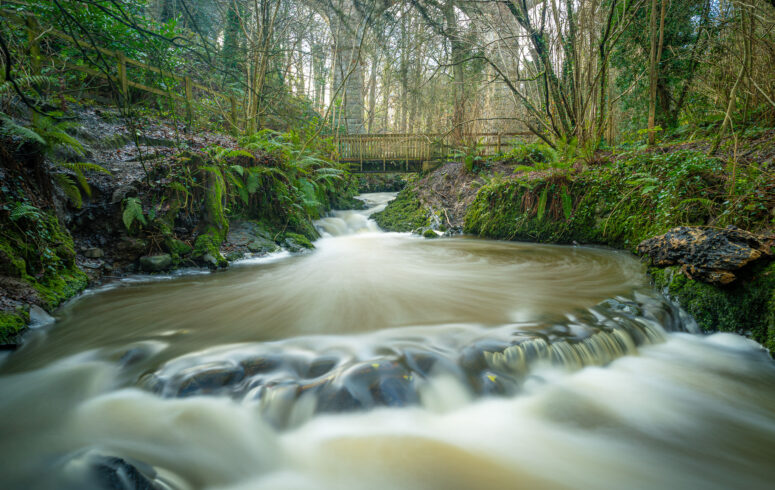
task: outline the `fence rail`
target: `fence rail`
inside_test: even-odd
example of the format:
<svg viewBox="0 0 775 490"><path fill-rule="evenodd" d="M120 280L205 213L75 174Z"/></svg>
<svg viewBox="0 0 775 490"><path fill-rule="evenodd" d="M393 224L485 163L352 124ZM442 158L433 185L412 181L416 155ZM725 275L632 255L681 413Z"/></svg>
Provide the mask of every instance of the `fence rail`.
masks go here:
<svg viewBox="0 0 775 490"><path fill-rule="evenodd" d="M447 157L452 151L468 145L453 143L448 135L437 133L427 134L363 134L340 136L336 137L337 158L340 162L349 163L353 171L364 172L412 171L422 167L416 165ZM514 146L513 137L532 136L527 132L512 132L508 133L473 133L464 136L470 141L468 151L473 151L482 156L494 155Z"/></svg>
<svg viewBox="0 0 775 490"><path fill-rule="evenodd" d="M29 12L14 11L0 8L0 13L8 21L26 29L33 74L41 74L41 60L46 59L54 60L54 56L42 55L39 42L43 36L51 36L79 48L92 50L116 60L116 76L87 66L80 65L65 61L60 62L65 68L97 77L108 79L117 84L123 98L128 99L130 87L131 88L185 102L187 116L190 122L193 117L193 108L195 90L221 99L229 103L229 117L223 117L233 130L239 130L237 107L237 100L231 95L227 95L196 82L189 76L182 76L152 65L126 57L124 53L111 50L80 41L65 33L51 27L42 28L36 16ZM127 68L130 65L182 83L182 94L149 86L130 79Z"/></svg>

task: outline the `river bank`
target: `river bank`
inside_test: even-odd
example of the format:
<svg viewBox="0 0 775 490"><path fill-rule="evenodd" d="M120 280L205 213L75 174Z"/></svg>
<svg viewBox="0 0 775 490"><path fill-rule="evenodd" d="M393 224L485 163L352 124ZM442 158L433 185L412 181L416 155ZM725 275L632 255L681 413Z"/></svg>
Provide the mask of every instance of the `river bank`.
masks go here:
<svg viewBox="0 0 775 490"><path fill-rule="evenodd" d="M573 247L463 238L432 240L379 230L368 216L384 207L392 194L361 195L367 209L334 212L314 223L321 233L312 252L235 266L223 271L112 287L64 305L54 326L33 331L21 348L0 360L0 391L15 394L0 403L2 471L8 488L107 489L128 478L136 487L188 490L193 488L428 489L512 488L515 480L545 489L620 488L636 481L641 488L662 488L680 480L685 488L766 488L771 478L773 362L756 343L730 334L699 336L693 321L653 289L632 254L595 247ZM591 466L588 447L597 448Z"/></svg>
<svg viewBox="0 0 775 490"><path fill-rule="evenodd" d="M775 270L770 249L775 240L775 183L773 157L775 150L775 132L767 131L748 139L735 152L745 157L733 159L728 152L713 158L705 156L708 144L704 142L677 144L644 150L598 152L587 162L580 161L563 169L550 168L540 147L527 145L499 158L481 161L475 169L468 169L461 163L449 163L412 183L381 213L373 218L383 229L415 232L432 238L436 231L451 234L459 232L488 238L546 243L603 245L636 253L641 242L679 226L691 226L719 230L731 225L753 232L761 238L765 251L760 260L743 269L736 280L726 285L710 284L687 276L680 266L649 267L655 286L692 313L704 331L722 331L742 333L775 350Z"/></svg>
<svg viewBox="0 0 775 490"><path fill-rule="evenodd" d="M2 141L0 201L0 345L13 349L30 322L44 322L57 306L85 289L138 273L159 273L182 267L226 268L230 262L246 257L257 257L283 249L299 254L312 247L311 242L320 236L312 223L329 210L362 206L355 198L359 186L398 186L394 181L359 181L334 164L318 155L316 148L303 149L297 135L266 131L239 140L225 134L203 131L188 135L181 124L152 117L126 120L111 108L84 108L61 130L69 144L46 140L45 144L7 136ZM67 163L79 158L92 164Z"/></svg>

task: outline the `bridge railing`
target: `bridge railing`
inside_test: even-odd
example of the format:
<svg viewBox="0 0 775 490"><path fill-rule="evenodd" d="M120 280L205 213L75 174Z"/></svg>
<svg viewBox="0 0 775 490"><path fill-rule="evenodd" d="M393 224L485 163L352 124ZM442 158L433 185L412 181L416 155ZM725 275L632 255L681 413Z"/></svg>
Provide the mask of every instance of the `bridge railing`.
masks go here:
<svg viewBox="0 0 775 490"><path fill-rule="evenodd" d="M514 137L527 137L533 134L525 132L502 133L476 133L466 135L466 139L473 142L468 144L454 143L449 135L443 134L367 134L341 135L336 138L337 159L363 171L365 164L382 163L382 171L388 171L388 164L395 169L397 164L404 163L404 171L410 171L410 165L425 162L443 159L454 155L455 151L474 151L483 156L490 156L507 151L515 145Z"/></svg>

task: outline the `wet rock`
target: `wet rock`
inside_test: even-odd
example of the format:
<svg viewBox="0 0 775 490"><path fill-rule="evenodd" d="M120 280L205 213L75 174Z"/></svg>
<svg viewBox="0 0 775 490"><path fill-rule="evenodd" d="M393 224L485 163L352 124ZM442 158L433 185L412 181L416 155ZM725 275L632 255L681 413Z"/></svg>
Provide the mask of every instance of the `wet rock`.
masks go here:
<svg viewBox="0 0 775 490"><path fill-rule="evenodd" d="M499 340L491 339L485 339L478 341L471 345L464 348L461 352L459 363L465 371L469 373L481 371L487 367L485 353L502 352L512 345L511 343Z"/></svg>
<svg viewBox="0 0 775 490"><path fill-rule="evenodd" d="M40 306L32 304L30 307L29 313L30 323L29 327L34 328L39 327L51 324L55 322L56 320L44 310Z"/></svg>
<svg viewBox="0 0 775 490"><path fill-rule="evenodd" d="M489 371L484 371L478 375L475 381L475 387L478 393L484 395L511 395L517 391L517 384L510 377L487 370Z"/></svg>
<svg viewBox="0 0 775 490"><path fill-rule="evenodd" d="M279 248L273 241L263 238L259 237L249 242L247 245L248 250L253 253L270 253L275 251Z"/></svg>
<svg viewBox="0 0 775 490"><path fill-rule="evenodd" d="M384 406L399 407L417 403L419 399L414 386L414 378L412 374L397 362L388 360L360 363L350 368L334 381L321 388L319 394L316 408L316 412L340 412L371 408L375 406Z"/></svg>
<svg viewBox="0 0 775 490"><path fill-rule="evenodd" d="M155 472L150 466L142 465L147 473L153 471L150 478L138 469L138 467L129 463L124 459L116 457L105 456L95 457L93 464L92 472L96 482L100 488L115 490L152 490L161 489L162 487L154 483Z"/></svg>
<svg viewBox="0 0 775 490"><path fill-rule="evenodd" d="M279 368L282 364L282 363L279 357L269 356L261 356L252 358L244 359L238 363L248 377L258 374L270 372Z"/></svg>
<svg viewBox="0 0 775 490"><path fill-rule="evenodd" d="M225 257L229 262L233 262L240 259L244 258L245 254L243 252L237 251L233 251L228 253Z"/></svg>
<svg viewBox="0 0 775 490"><path fill-rule="evenodd" d="M168 487L160 482L156 471L152 466L138 461L97 453L94 449L77 454L63 464L62 473L58 475L56 487L67 489L126 490L160 490Z"/></svg>
<svg viewBox="0 0 775 490"><path fill-rule="evenodd" d="M81 267L96 270L100 269L105 267L105 262L101 260L86 259L78 263Z"/></svg>
<svg viewBox="0 0 775 490"><path fill-rule="evenodd" d="M305 372L307 378L317 378L329 372L336 366L338 362L338 358L328 357L322 357L314 360L309 366L306 373Z"/></svg>
<svg viewBox="0 0 775 490"><path fill-rule="evenodd" d="M96 248L90 248L85 251L84 254L85 257L93 259L98 259L103 257L104 253L102 249L98 248L94 247Z"/></svg>
<svg viewBox="0 0 775 490"><path fill-rule="evenodd" d="M429 376L432 372L445 371L454 374L459 374L459 368L455 363L441 355L436 353L422 350L407 349L403 352L402 361L408 368L412 372L424 377Z"/></svg>
<svg viewBox="0 0 775 490"><path fill-rule="evenodd" d="M117 204L122 202L125 198L137 196L138 194L137 188L134 185L128 184L120 186L113 191L111 198L111 204Z"/></svg>
<svg viewBox="0 0 775 490"><path fill-rule="evenodd" d="M168 254L159 254L161 255L147 256L140 257L140 266L143 271L148 272L155 272L164 271L170 268L172 264L172 257Z"/></svg>
<svg viewBox="0 0 775 490"><path fill-rule="evenodd" d="M337 413L355 411L365 408L362 402L355 397L347 388L333 385L330 385L323 388L319 393L316 408L316 413Z"/></svg>
<svg viewBox="0 0 775 490"><path fill-rule="evenodd" d="M226 388L232 388L244 379L245 375L244 371L241 367L236 365L211 364L209 365L198 366L184 370L178 375L179 383L174 395L182 397L219 392Z"/></svg>
<svg viewBox="0 0 775 490"><path fill-rule="evenodd" d="M211 268L217 268L219 264L219 260L211 254L207 253L202 256L202 261Z"/></svg>
<svg viewBox="0 0 775 490"><path fill-rule="evenodd" d="M757 261L768 260L772 258L771 246L775 243L775 238L758 235L731 226L723 230L695 227L680 227L672 229L665 234L641 242L638 247L638 253L648 255L655 266L660 267L679 265L683 273L691 279L713 284L725 285L734 282L742 269Z"/></svg>
<svg viewBox="0 0 775 490"><path fill-rule="evenodd" d="M142 239L129 237L125 237L117 244L116 249L121 255L125 255L133 258L142 255L149 245Z"/></svg>

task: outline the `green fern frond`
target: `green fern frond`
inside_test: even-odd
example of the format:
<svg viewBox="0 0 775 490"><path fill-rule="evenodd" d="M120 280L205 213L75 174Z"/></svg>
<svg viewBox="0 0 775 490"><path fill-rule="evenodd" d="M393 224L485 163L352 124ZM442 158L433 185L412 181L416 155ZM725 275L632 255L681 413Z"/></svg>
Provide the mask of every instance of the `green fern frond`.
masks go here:
<svg viewBox="0 0 775 490"><path fill-rule="evenodd" d="M548 196L549 186L545 186L539 198L537 209L536 219L540 222L543 220L546 208Z"/></svg>
<svg viewBox="0 0 775 490"><path fill-rule="evenodd" d="M0 119L3 123L0 129L0 133L9 136L16 136L24 140L37 142L42 145L46 145L46 142L37 132L30 128L18 124L5 114L0 113Z"/></svg>
<svg viewBox="0 0 775 490"><path fill-rule="evenodd" d="M82 162L65 162L60 164L62 167L66 168L75 172L79 171L82 172L91 171L112 175L112 173L107 169L99 165L94 163Z"/></svg>
<svg viewBox="0 0 775 490"><path fill-rule="evenodd" d="M127 230L131 230L132 225L135 221L139 222L142 226L146 226L147 222L143 212L142 205L138 197L129 197L124 200L124 210L122 216L123 222Z"/></svg>
<svg viewBox="0 0 775 490"><path fill-rule="evenodd" d="M17 221L20 219L26 218L36 222L42 220L43 216L42 212L36 207L26 203L20 203L11 211L10 216L11 221Z"/></svg>
<svg viewBox="0 0 775 490"><path fill-rule="evenodd" d="M73 204L75 207L80 209L82 206L82 196L80 191L69 175L61 173L58 173L53 175L56 184L63 192Z"/></svg>

